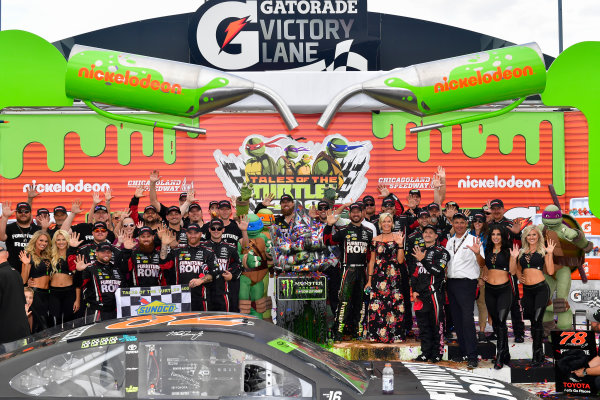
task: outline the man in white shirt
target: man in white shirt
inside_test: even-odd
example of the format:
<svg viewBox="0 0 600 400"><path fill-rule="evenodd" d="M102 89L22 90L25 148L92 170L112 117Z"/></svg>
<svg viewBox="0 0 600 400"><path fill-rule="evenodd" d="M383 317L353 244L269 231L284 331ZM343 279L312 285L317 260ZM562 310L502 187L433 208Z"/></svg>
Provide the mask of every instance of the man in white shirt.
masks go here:
<svg viewBox="0 0 600 400"><path fill-rule="evenodd" d="M468 360L468 368L475 368L478 364L477 343L474 319L474 307L476 292L477 280L480 275L480 268L485 265L484 250L479 239L467 232L468 221L466 216L460 212L453 215L452 222L455 234L447 243L446 248L450 255L447 273L447 291L452 317L460 348L460 360L457 356L453 361L461 361Z"/></svg>

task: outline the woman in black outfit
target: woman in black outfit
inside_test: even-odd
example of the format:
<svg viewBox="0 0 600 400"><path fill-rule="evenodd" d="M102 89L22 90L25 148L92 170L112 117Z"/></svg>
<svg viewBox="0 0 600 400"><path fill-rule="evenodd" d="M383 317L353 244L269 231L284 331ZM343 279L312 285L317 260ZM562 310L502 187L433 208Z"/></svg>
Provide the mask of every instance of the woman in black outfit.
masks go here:
<svg viewBox="0 0 600 400"><path fill-rule="evenodd" d="M26 247L19 255L22 265L21 276L24 283L34 291L34 296L31 308L33 312L39 316L39 323L33 326L32 333L38 332L52 326L49 314L49 297L50 275L49 277L51 255L50 236L44 231L37 231L32 237Z"/></svg>
<svg viewBox="0 0 600 400"><path fill-rule="evenodd" d="M507 318L513 298L510 276L516 272L516 265L511 268L510 257L510 241L508 231L503 227L494 227L489 234L485 251L485 265L483 275L485 283L485 301L488 312L492 318L493 324L497 337L497 354L495 359L494 368L499 369L510 362L510 355L508 345L508 337Z"/></svg>
<svg viewBox="0 0 600 400"><path fill-rule="evenodd" d="M531 366L536 367L541 366L545 359L542 340L543 334L543 318L550 296L550 290L544 276L544 272L551 276L554 272L553 253L556 244L550 239L545 247L543 235L537 226L528 226L523 231L521 237L523 247L519 253L518 247L514 246L511 252L511 265L516 265L518 279L523 285L523 304L525 317L531 320L531 333L533 341L533 355Z"/></svg>
<svg viewBox="0 0 600 400"><path fill-rule="evenodd" d="M68 265L67 258L69 249L73 255L76 248L69 248L70 236L68 232L63 230L59 230L55 232L52 241L51 275L50 288L50 314L57 326L75 319L75 313L80 309L80 304L81 288L74 283L75 271L70 270Z"/></svg>

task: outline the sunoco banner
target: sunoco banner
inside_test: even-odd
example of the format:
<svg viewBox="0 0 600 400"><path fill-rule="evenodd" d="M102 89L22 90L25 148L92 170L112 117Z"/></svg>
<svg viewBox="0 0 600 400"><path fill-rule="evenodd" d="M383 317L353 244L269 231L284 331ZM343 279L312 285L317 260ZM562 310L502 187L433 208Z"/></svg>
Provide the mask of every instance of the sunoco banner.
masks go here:
<svg viewBox="0 0 600 400"><path fill-rule="evenodd" d="M367 38L367 1L357 0L250 0L244 1L216 0L207 2L195 13L190 26L189 37L191 54L194 62L223 70L281 70L299 68L318 71L325 70L367 70L375 68L378 40Z"/></svg>
<svg viewBox="0 0 600 400"><path fill-rule="evenodd" d="M188 286L176 285L170 286L136 287L118 289L116 293L117 309L117 318L141 315L175 313L191 311L191 295Z"/></svg>

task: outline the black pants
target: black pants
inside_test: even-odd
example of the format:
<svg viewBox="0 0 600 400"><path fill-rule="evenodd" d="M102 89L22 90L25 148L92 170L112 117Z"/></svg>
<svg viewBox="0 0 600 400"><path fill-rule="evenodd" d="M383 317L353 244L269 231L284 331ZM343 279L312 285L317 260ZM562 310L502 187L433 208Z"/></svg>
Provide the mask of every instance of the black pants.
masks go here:
<svg viewBox="0 0 600 400"><path fill-rule="evenodd" d="M401 280L401 292L404 299L403 303L404 305L404 312L402 326L406 334L413 329L413 320L412 303L410 300L411 289L410 286L410 277L408 271L407 266L405 263L400 266Z"/></svg>
<svg viewBox="0 0 600 400"><path fill-rule="evenodd" d="M332 312L335 314L339 304L339 292L341 284L342 274L341 267L339 265L332 267L330 267L323 272L327 277L327 293L328 299Z"/></svg>
<svg viewBox="0 0 600 400"><path fill-rule="evenodd" d="M510 311L511 315L512 326L515 337L520 337L524 336L523 308L522 305L518 287L518 279L515 275L511 275L511 281L513 293L513 300Z"/></svg>
<svg viewBox="0 0 600 400"><path fill-rule="evenodd" d="M530 320L532 332L535 330L543 330L543 318L550 296L550 290L548 284L544 281L534 285L523 285L523 304L526 318Z"/></svg>
<svg viewBox="0 0 600 400"><path fill-rule="evenodd" d="M84 316L86 319L86 323L92 321L90 322L108 321L106 320L116 319L117 315L117 311L111 311L95 310L90 307L87 307L84 312Z"/></svg>
<svg viewBox="0 0 600 400"><path fill-rule="evenodd" d="M49 306L50 298L50 294L48 289L40 289L33 286L34 295L32 303L30 307L33 314L36 315L32 329L32 333L36 333L46 329L53 326L53 321L50 317Z"/></svg>
<svg viewBox="0 0 600 400"><path fill-rule="evenodd" d="M477 284L477 279L449 279L447 286L448 294L453 321L459 344L461 354L471 360L476 360L478 356L477 351L477 343L474 319L474 308Z"/></svg>
<svg viewBox="0 0 600 400"><path fill-rule="evenodd" d="M365 271L364 267L345 266L343 270L341 285L339 293L339 301L334 329L334 335L348 334L356 337L361 320L361 313L363 309L363 297L365 281Z"/></svg>
<svg viewBox="0 0 600 400"><path fill-rule="evenodd" d="M498 338L497 343L497 349L499 354L508 351L508 336L507 319L513 300L513 292L510 280L505 283L498 285L494 285L487 283L485 285L485 301L488 312L492 319L494 329L496 329Z"/></svg>
<svg viewBox="0 0 600 400"><path fill-rule="evenodd" d="M50 290L49 305L50 315L55 325L61 325L66 322L72 321L74 319L75 315L73 311L73 307L76 297L75 287L71 285L66 287L51 287Z"/></svg>
<svg viewBox="0 0 600 400"><path fill-rule="evenodd" d="M425 357L430 358L443 355L444 349L443 333L444 332L443 304L445 301L445 296L443 292L439 293L435 292L426 298L419 297L423 303L423 307L419 311L415 310L415 314L419 331L419 337L421 345L421 352Z"/></svg>
<svg viewBox="0 0 600 400"><path fill-rule="evenodd" d="M211 292L209 306L210 311L239 312L239 299L240 283L240 279L220 282L218 281L224 278L218 278L217 282L214 282L214 286ZM217 288L217 283L221 287Z"/></svg>

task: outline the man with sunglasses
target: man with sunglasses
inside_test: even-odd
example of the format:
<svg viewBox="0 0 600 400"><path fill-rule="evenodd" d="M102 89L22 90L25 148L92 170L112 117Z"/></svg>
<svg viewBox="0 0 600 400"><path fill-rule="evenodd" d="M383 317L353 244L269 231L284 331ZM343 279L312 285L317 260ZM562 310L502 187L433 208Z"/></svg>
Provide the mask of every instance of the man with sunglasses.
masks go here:
<svg viewBox="0 0 600 400"><path fill-rule="evenodd" d="M243 247L247 246L249 242L247 231L247 224L239 223L230 218L232 214L232 206L230 200L221 200L217 211L219 219L223 222L224 230L222 234L222 240L225 242L237 247L238 243ZM202 226L202 231L204 240L211 238L209 227L210 229L210 221Z"/></svg>
<svg viewBox="0 0 600 400"><path fill-rule="evenodd" d="M363 201L365 208L365 219L372 223L376 223L378 220L378 216L376 212L376 208L375 201L374 197L370 195L365 195L367 196L364 196L362 201Z"/></svg>
<svg viewBox="0 0 600 400"><path fill-rule="evenodd" d="M187 243L186 247L173 249L169 252L169 248L167 243L173 235L168 230L166 234L167 240L163 234L160 256L160 264L164 264L164 268L168 284L185 284L189 285L191 294L191 303L192 311L209 311L210 283L220 277L221 273L213 251L201 244L202 232L201 227L197 224L190 224L187 228Z"/></svg>
<svg viewBox="0 0 600 400"><path fill-rule="evenodd" d="M19 256L20 251L24 250L35 232L42 229L41 227L32 223L31 206L26 202L21 202L17 204L16 210L11 209L13 203L5 201L2 205L2 217L0 220L0 241L4 241L9 254L7 262L20 273L22 265ZM7 224L8 219L16 212L16 222Z"/></svg>
<svg viewBox="0 0 600 400"><path fill-rule="evenodd" d="M108 243L111 247L112 253L111 262L118 264L121 260L122 253L120 249L112 245L108 237L109 232L106 223L102 222L97 222L92 225L92 240L79 246L78 248L71 247L69 248L67 260L71 270L75 270L76 260L77 255L82 255L84 258L86 263L94 263L96 256L96 250L100 244Z"/></svg>
<svg viewBox="0 0 600 400"><path fill-rule="evenodd" d="M23 288L23 282L21 276L11 265L8 261L9 255L5 246L0 243L0 305L0 323L2 327L0 331L0 343L7 343L24 337L30 335L30 330L27 316L25 310L25 298Z"/></svg>
<svg viewBox="0 0 600 400"><path fill-rule="evenodd" d="M331 246L338 245L341 251L342 280L339 295L339 304L337 308L334 330L334 336L335 340L341 340L343 334L353 338L357 337L358 329L360 325L366 270L368 249L373 237L372 231L362 225L363 213L361 205L354 203L349 206L350 225L333 233L333 226L337 221L339 217L330 210L327 215L327 224L324 229L324 243Z"/></svg>
<svg viewBox="0 0 600 400"><path fill-rule="evenodd" d="M89 243L95 240L95 236L93 232L95 228L95 223L102 222L107 230L106 239L112 244L115 240L115 236L112 231L108 230L108 226L110 217L107 207L103 205L96 205L94 208L93 219L93 223L81 223L71 227L71 223L74 217L82 211L76 201L75 203L74 201L71 213L73 214L73 218L68 218L63 225L64 230L71 228L74 233L78 233L83 244Z"/></svg>
<svg viewBox="0 0 600 400"><path fill-rule="evenodd" d="M220 275L214 281L212 285L212 292L209 303L209 310L214 311L239 312L239 303L240 277L243 273L243 269L237 249L238 247L224 241L222 237L225 229L224 222L220 219L214 219L209 222L209 227L210 239L201 243L214 252L220 273Z"/></svg>

